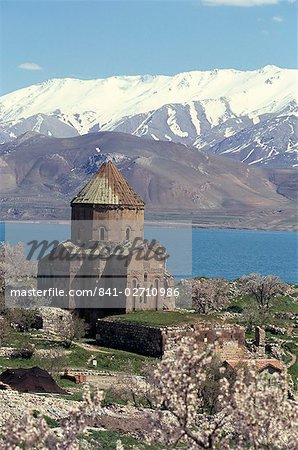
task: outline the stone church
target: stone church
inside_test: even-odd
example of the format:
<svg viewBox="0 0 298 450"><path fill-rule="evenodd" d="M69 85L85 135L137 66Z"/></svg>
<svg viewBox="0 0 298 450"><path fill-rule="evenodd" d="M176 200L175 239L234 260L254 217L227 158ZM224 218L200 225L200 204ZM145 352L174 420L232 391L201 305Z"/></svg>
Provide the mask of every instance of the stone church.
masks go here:
<svg viewBox="0 0 298 450"><path fill-rule="evenodd" d="M128 183L113 163L110 161L103 164L96 173L71 202L71 238L61 243L38 262L38 289L49 289L51 306L75 310L88 321L94 325L98 318L113 314L142 310L156 310L173 309L175 305L174 292L174 278L166 271L167 254L166 249L157 241L148 241L144 239L144 202Z"/></svg>

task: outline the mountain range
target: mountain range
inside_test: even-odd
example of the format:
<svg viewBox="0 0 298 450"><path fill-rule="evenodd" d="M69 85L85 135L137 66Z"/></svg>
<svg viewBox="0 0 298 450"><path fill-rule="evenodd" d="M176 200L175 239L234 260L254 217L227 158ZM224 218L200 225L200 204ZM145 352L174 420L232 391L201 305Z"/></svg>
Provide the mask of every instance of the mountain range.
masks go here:
<svg viewBox="0 0 298 450"><path fill-rule="evenodd" d="M102 163L108 160L114 161L124 176L145 201L147 219L169 220L173 221L184 218L202 226L247 228L295 229L297 193L297 169L281 169L249 166L233 160L178 143L152 140L118 132L97 132L69 138L54 138L34 132L28 132L13 140L0 146L0 188L2 220L65 219L70 217L70 201Z"/></svg>
<svg viewBox="0 0 298 450"><path fill-rule="evenodd" d="M297 166L297 71L293 69L282 69L275 66L267 66L253 71L226 70L196 71L181 73L174 76L118 76L97 80L54 79L24 88L0 97L0 142L7 143L12 142L28 131L37 132L49 137L66 138L106 131L120 132L155 141L164 141L182 144L180 157L181 161L187 152L185 145L199 150L225 156L252 166L279 168L289 168Z"/></svg>

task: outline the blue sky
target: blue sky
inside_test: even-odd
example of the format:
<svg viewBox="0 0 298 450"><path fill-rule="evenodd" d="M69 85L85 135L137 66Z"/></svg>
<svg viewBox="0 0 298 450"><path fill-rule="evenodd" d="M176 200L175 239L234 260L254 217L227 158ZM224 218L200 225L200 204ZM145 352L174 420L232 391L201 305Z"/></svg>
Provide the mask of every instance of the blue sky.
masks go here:
<svg viewBox="0 0 298 450"><path fill-rule="evenodd" d="M120 1L83 0L49 1L38 0L28 1L0 0L1 16L0 48L1 52L0 93L3 94L54 77L73 77L88 79L127 74L173 74L184 71L223 68L254 69L269 64L292 68L297 65L297 0L208 0L160 1L156 0Z"/></svg>

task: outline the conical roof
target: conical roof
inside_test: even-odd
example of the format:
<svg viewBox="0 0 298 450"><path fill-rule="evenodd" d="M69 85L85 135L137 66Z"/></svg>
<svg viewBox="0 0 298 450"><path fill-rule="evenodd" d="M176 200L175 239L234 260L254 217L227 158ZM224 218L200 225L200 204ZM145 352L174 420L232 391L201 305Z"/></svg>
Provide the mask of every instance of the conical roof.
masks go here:
<svg viewBox="0 0 298 450"><path fill-rule="evenodd" d="M71 204L94 204L115 205L138 206L144 206L144 203L137 193L132 188L125 179L114 164L110 160L102 165L98 171L82 189L72 201Z"/></svg>

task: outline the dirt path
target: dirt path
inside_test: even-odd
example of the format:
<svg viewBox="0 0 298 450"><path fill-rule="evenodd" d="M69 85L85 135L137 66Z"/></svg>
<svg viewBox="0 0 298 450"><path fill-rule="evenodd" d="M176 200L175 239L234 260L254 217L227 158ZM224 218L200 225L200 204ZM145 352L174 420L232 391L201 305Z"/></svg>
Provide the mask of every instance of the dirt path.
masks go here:
<svg viewBox="0 0 298 450"><path fill-rule="evenodd" d="M104 350L102 350L96 346L94 345L78 342L74 342L72 343L78 347L83 348L83 349L88 351L97 353L112 354L112 352Z"/></svg>
<svg viewBox="0 0 298 450"><path fill-rule="evenodd" d="M87 383L97 387L98 389L107 390L111 388L120 389L124 387L125 385L123 374L122 375L87 375L86 378Z"/></svg>
<svg viewBox="0 0 298 450"><path fill-rule="evenodd" d="M297 358L297 355L289 352L288 353L291 357L291 361L287 364L287 368L289 368L293 366L296 362Z"/></svg>
<svg viewBox="0 0 298 450"><path fill-rule="evenodd" d="M139 376L132 375L128 375L124 373L118 373L114 372L110 374L106 374L95 375L91 374L86 376L86 380L89 384L94 386L99 389L106 390L112 388L116 390L128 390L134 386L134 388L138 387L145 387L145 382L143 378Z"/></svg>

